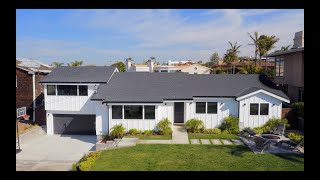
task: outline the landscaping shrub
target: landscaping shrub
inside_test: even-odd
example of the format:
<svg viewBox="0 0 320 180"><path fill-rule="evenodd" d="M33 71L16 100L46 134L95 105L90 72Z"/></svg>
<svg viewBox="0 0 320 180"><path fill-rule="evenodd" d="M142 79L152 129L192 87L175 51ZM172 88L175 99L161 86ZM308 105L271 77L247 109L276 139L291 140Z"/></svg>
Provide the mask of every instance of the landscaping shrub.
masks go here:
<svg viewBox="0 0 320 180"><path fill-rule="evenodd" d="M289 124L287 119L283 118L284 119L276 118L272 118L270 119L261 127L252 128L256 131L257 134L261 134L268 131L268 130L272 130L272 129L277 127L278 123L281 122L285 124L286 128L290 127L290 124Z"/></svg>
<svg viewBox="0 0 320 180"><path fill-rule="evenodd" d="M138 130L134 128L129 130L129 134L134 135L136 135L138 132Z"/></svg>
<svg viewBox="0 0 320 180"><path fill-rule="evenodd" d="M101 141L105 141L112 140L112 137L108 134L104 134L103 136L103 140Z"/></svg>
<svg viewBox="0 0 320 180"><path fill-rule="evenodd" d="M137 135L142 135L143 133L143 131L142 130L138 130L137 133Z"/></svg>
<svg viewBox="0 0 320 180"><path fill-rule="evenodd" d="M122 124L117 124L119 125L114 125L111 129L111 136L114 138L122 138L125 134L125 129Z"/></svg>
<svg viewBox="0 0 320 180"><path fill-rule="evenodd" d="M206 134L221 134L221 129L217 129L213 128L215 129L205 129L204 132Z"/></svg>
<svg viewBox="0 0 320 180"><path fill-rule="evenodd" d="M224 120L220 127L220 129L224 132L226 129L229 133L234 134L238 134L239 132L239 119L236 117L232 115L227 116L229 117L224 118Z"/></svg>
<svg viewBox="0 0 320 180"><path fill-rule="evenodd" d="M298 115L299 117L304 118L304 102L297 102L292 104L294 110Z"/></svg>
<svg viewBox="0 0 320 180"><path fill-rule="evenodd" d="M230 134L230 131L228 130L223 130L221 134Z"/></svg>
<svg viewBox="0 0 320 180"><path fill-rule="evenodd" d="M98 152L94 152L90 153L87 157L84 153L84 155L77 163L72 165L72 171L76 171L78 166L80 171L89 171L96 160L100 157L101 153L101 151L96 151Z"/></svg>
<svg viewBox="0 0 320 180"><path fill-rule="evenodd" d="M145 130L143 133L146 135L152 135L153 134L153 130Z"/></svg>
<svg viewBox="0 0 320 180"><path fill-rule="evenodd" d="M204 127L205 128L202 120L195 119L191 119L187 121L185 127L186 125L187 130L190 132L195 133L199 133L204 131Z"/></svg>
<svg viewBox="0 0 320 180"><path fill-rule="evenodd" d="M168 118L164 118L164 119L158 122L157 126L156 126L159 131L160 134L163 135L168 135L172 134L172 130L171 125L172 124L169 120Z"/></svg>
<svg viewBox="0 0 320 180"><path fill-rule="evenodd" d="M304 138L304 136L299 134L293 133L289 133L288 136L289 139L297 143L299 143L302 138Z"/></svg>

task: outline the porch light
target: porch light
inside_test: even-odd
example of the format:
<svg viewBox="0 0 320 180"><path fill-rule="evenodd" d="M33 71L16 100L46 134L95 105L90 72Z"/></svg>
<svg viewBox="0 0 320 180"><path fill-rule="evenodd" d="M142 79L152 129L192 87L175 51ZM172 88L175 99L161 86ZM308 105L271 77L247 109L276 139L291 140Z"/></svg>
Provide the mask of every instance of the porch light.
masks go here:
<svg viewBox="0 0 320 180"><path fill-rule="evenodd" d="M246 106L246 103L244 103L243 106Z"/></svg>

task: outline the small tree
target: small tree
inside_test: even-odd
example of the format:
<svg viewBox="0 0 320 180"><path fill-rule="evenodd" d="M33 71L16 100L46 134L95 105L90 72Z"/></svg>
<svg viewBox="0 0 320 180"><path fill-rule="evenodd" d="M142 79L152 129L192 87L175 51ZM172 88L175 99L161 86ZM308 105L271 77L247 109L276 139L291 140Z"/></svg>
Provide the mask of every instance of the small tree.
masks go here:
<svg viewBox="0 0 320 180"><path fill-rule="evenodd" d="M210 59L211 65L210 63L211 66L215 64L219 64L219 56L217 52L213 53Z"/></svg>
<svg viewBox="0 0 320 180"><path fill-rule="evenodd" d="M62 66L64 63L58 62L57 63L56 61L52 63L51 66L56 67L54 68Z"/></svg>
<svg viewBox="0 0 320 180"><path fill-rule="evenodd" d="M84 61L76 61L68 63L68 66L82 66L83 62Z"/></svg>
<svg viewBox="0 0 320 180"><path fill-rule="evenodd" d="M125 64L122 62L118 62L113 64L110 66L118 67L116 68L120 71L118 72L125 72Z"/></svg>
<svg viewBox="0 0 320 180"><path fill-rule="evenodd" d="M172 124L169 120L168 118L164 118L164 119L158 122L157 126L156 126L160 133L160 134L165 135L170 135L172 132L171 124Z"/></svg>
<svg viewBox="0 0 320 180"><path fill-rule="evenodd" d="M229 117L224 118L224 120L220 127L221 130L229 132L232 134L236 134L239 133L239 119L236 117L232 115L227 116Z"/></svg>
<svg viewBox="0 0 320 180"><path fill-rule="evenodd" d="M125 127L121 124L117 124L119 125L114 125L111 129L110 135L111 133L112 138L122 138L125 134Z"/></svg>

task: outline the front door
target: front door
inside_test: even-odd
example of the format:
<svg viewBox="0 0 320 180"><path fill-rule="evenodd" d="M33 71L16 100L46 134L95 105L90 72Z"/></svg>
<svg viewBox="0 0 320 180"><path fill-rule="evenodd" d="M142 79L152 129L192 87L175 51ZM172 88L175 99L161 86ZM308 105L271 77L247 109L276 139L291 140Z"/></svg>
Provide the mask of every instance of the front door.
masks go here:
<svg viewBox="0 0 320 180"><path fill-rule="evenodd" d="M184 123L184 102L175 102L174 105L174 123Z"/></svg>

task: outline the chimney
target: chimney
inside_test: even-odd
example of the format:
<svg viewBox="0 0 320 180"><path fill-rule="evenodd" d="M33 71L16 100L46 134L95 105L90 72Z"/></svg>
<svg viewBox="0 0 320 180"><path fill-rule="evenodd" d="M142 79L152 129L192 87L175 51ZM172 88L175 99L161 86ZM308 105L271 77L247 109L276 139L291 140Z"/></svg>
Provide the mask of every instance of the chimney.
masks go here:
<svg viewBox="0 0 320 180"><path fill-rule="evenodd" d="M168 60L168 64L170 67L171 63L171 60Z"/></svg>
<svg viewBox="0 0 320 180"><path fill-rule="evenodd" d="M304 47L304 31L298 31L300 32L296 32L293 41L294 39L293 47L291 48L297 48Z"/></svg>
<svg viewBox="0 0 320 180"><path fill-rule="evenodd" d="M147 63L149 68L149 72L153 72L154 64L155 63L151 60L148 60Z"/></svg>
<svg viewBox="0 0 320 180"><path fill-rule="evenodd" d="M132 64L131 60L126 59L125 64L125 71L128 72L130 71L131 67L131 62Z"/></svg>

